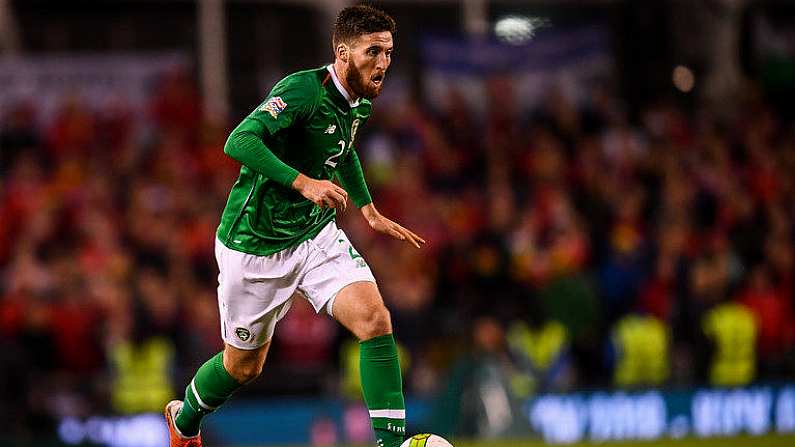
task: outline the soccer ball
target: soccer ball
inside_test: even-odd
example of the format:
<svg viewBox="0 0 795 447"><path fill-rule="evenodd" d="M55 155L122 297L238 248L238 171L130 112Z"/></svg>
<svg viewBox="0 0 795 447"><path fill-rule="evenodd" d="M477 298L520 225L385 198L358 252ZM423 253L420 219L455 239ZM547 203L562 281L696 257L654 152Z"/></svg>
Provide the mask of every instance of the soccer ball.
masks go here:
<svg viewBox="0 0 795 447"><path fill-rule="evenodd" d="M452 444L440 436L433 434L429 434L417 434L406 440L400 447L453 447Z"/></svg>

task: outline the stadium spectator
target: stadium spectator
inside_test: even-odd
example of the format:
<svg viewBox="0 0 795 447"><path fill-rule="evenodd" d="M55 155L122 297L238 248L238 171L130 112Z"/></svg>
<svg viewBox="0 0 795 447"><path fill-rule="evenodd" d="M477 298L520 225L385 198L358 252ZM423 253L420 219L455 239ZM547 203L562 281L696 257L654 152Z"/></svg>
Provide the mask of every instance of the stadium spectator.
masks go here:
<svg viewBox="0 0 795 447"><path fill-rule="evenodd" d="M395 327L415 366L406 372L409 390L430 394L438 391L459 355L468 356L467 338L477 326L483 351L491 334L501 333L520 317L540 334L548 332L566 359L566 377L540 379L553 388L605 385L612 381L604 346L619 322L638 311L655 317L670 330L672 374L675 380L708 380L710 373L685 375L677 365L699 363L703 321L714 341L731 324L741 325L757 347L747 362L760 362L759 379L795 373L795 251L793 243L795 187L795 132L758 98L736 123L717 123L706 110L690 115L671 102L647 104L632 121L619 97L600 84L585 104L575 104L553 89L536 110L519 110L511 101L511 84L504 78L489 82L488 101L499 104L485 120L468 107L461 91L450 89L445 110L432 110L413 95L389 111L378 110L358 144L373 192L384 210L427 237L432 244L420 254L366 231L359 219L341 215L342 225L367 257L393 312ZM198 93L184 72L167 73L152 95L146 116L137 116L122 102L102 112L86 108L77 97L68 99L50 122L40 122L35 104L21 103L4 114L0 138L3 150L0 207L0 385L13 393L1 403L0 414L12 414L16 404L40 392L31 379L70 397L77 386L74 377L88 373L111 381L108 347L127 339L132 314L154 334L164 335L176 345L175 383L200 360L218 349L213 232L237 168L222 152L224 128L201 124ZM275 342L275 363L327 366L305 390L328 389L329 378L339 371L338 346L324 342L331 331L305 308L295 308ZM22 425L74 409L64 406L15 415ZM101 408L100 389L88 392L76 408ZM736 297L734 316L721 323L716 309ZM745 373L714 383L743 384L755 376L751 366ZM537 327L526 317L527 309L541 309L545 323ZM251 392L272 393L275 385L264 382ZM298 343L291 333L321 334ZM542 364L550 359L531 350L526 353ZM29 377L19 379L14 371L30 371Z"/></svg>

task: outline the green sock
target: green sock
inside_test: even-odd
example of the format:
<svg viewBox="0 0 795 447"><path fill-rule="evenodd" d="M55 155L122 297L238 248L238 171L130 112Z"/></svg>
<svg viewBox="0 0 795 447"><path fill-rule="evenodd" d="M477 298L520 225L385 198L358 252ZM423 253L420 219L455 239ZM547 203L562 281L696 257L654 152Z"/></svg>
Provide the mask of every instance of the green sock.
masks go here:
<svg viewBox="0 0 795 447"><path fill-rule="evenodd" d="M223 352L220 352L202 365L198 370L191 383L187 386L182 408L175 420L176 426L184 436L195 436L199 431L202 418L213 411L222 404L238 389L242 386L227 372L223 365Z"/></svg>
<svg viewBox="0 0 795 447"><path fill-rule="evenodd" d="M364 341L360 343L360 369L363 394L368 407L378 447L399 447L405 437L405 405L402 390L402 381L397 348L393 335L389 334Z"/></svg>

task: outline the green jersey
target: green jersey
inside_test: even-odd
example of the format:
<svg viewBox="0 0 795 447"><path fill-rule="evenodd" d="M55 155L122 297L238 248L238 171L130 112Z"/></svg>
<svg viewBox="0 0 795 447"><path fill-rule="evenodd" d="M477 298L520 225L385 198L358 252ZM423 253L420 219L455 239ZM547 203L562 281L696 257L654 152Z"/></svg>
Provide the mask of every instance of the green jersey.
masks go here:
<svg viewBox="0 0 795 447"><path fill-rule="evenodd" d="M371 104L367 99L351 100L337 78L331 66L291 74L277 83L266 99L233 130L225 146L225 152L243 163L239 176L230 193L217 233L219 240L231 249L257 255L269 255L296 245L317 235L326 224L336 217L334 208L320 208L290 187L299 172L311 178L330 180L337 178L356 206L361 207L371 202L358 158L353 146L357 131L367 120L371 111Z"/></svg>

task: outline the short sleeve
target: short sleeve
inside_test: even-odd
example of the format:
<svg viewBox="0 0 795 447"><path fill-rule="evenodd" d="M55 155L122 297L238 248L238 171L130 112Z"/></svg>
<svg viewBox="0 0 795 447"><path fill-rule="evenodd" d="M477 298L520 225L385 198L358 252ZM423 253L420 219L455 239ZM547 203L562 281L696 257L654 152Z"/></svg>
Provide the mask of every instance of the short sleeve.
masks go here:
<svg viewBox="0 0 795 447"><path fill-rule="evenodd" d="M319 98L319 87L309 74L301 74L287 77L275 85L266 99L247 117L262 123L267 131L272 135L299 122L306 120L315 112Z"/></svg>

